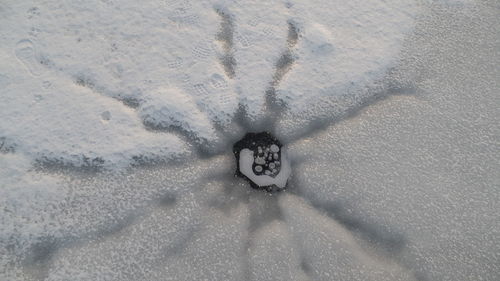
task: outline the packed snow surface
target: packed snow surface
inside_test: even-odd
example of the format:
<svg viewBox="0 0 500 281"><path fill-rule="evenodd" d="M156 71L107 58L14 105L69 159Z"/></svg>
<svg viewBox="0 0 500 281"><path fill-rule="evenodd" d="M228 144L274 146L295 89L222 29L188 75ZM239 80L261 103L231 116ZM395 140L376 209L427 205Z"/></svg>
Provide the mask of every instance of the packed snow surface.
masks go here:
<svg viewBox="0 0 500 281"><path fill-rule="evenodd" d="M496 280L500 279L499 162L500 114L498 110L500 20L497 1L415 1L411 0L211 1L167 0L161 1L65 0L20 1L6 0L0 6L0 280ZM290 165L283 165L277 178L262 176L266 184L291 174L286 191L275 195L248 188L248 183L234 176L236 164L231 150L233 144L248 132L269 131L283 142ZM252 151L243 151L242 161L253 161ZM277 159L275 146L268 156Z"/></svg>

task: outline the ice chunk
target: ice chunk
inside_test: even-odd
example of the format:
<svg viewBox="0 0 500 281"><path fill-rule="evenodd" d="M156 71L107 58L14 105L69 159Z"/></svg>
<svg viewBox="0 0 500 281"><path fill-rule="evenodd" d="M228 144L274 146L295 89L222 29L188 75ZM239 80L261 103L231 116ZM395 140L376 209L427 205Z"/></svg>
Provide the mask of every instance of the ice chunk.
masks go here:
<svg viewBox="0 0 500 281"><path fill-rule="evenodd" d="M263 165L266 163L265 159L261 157L256 157L255 162L256 164Z"/></svg>
<svg viewBox="0 0 500 281"><path fill-rule="evenodd" d="M275 153L279 152L280 149L279 148L276 144L272 144L270 147L271 152Z"/></svg>

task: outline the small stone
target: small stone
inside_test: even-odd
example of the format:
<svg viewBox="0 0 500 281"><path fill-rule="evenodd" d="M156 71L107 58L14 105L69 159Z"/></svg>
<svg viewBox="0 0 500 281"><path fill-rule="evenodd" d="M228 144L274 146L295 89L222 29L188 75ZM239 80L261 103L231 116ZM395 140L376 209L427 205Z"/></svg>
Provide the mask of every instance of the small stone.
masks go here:
<svg viewBox="0 0 500 281"><path fill-rule="evenodd" d="M256 166L255 167L255 171L260 173L260 171L261 173L263 169L262 166L258 165Z"/></svg>

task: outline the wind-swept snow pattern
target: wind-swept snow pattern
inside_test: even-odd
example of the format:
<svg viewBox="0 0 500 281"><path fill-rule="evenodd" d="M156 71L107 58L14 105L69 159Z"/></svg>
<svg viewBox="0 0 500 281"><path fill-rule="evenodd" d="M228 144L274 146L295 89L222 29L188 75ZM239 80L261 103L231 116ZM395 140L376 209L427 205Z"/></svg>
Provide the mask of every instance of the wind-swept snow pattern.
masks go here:
<svg viewBox="0 0 500 281"><path fill-rule="evenodd" d="M110 0L6 1L0 7L0 251L0 280L438 280L499 280L500 191L498 140L500 136L498 105L498 5L493 1L324 1L213 1L209 0L115 1ZM267 132L279 141L237 150L243 158L234 158L233 145L250 133ZM246 177L258 186L276 187L283 192L271 193L249 188L250 184L233 173L243 164Z"/></svg>

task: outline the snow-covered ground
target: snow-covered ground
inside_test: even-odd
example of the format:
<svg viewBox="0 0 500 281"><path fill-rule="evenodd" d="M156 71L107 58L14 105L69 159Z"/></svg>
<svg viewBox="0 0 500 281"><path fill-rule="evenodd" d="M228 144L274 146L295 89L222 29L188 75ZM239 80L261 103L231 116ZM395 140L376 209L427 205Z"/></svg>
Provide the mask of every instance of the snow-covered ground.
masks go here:
<svg viewBox="0 0 500 281"><path fill-rule="evenodd" d="M403 0L369 1L199 1L177 0L153 1L16 1L6 0L0 6L0 280L500 280L500 69L500 7L496 1L422 1ZM247 132L270 131L285 144L293 170L287 191L272 194L250 189L248 183L234 175L236 165L232 150L233 144Z"/></svg>

